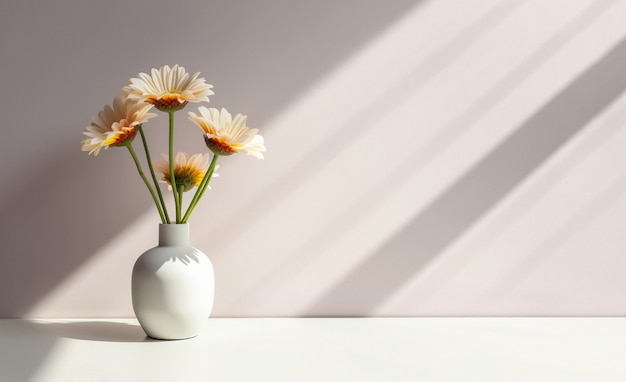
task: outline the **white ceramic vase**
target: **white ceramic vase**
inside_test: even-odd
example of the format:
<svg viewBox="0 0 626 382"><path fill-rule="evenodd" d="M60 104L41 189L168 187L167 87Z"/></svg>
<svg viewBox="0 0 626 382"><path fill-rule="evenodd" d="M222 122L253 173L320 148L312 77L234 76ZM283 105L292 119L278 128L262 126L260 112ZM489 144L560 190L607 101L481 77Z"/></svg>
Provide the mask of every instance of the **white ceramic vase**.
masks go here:
<svg viewBox="0 0 626 382"><path fill-rule="evenodd" d="M132 301L135 314L141 326L148 336L156 339L173 340L195 337L204 327L212 310L214 298L214 273L212 264L205 254L190 245L189 224L159 224L159 245L144 252L137 260L132 271Z"/></svg>

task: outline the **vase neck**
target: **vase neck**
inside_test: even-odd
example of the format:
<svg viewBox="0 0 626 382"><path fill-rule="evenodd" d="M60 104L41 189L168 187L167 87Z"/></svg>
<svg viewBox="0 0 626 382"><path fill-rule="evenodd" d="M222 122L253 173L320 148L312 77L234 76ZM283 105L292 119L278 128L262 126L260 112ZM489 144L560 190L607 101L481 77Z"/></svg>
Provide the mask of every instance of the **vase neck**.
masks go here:
<svg viewBox="0 0 626 382"><path fill-rule="evenodd" d="M159 246L188 246L190 243L189 224L159 224Z"/></svg>

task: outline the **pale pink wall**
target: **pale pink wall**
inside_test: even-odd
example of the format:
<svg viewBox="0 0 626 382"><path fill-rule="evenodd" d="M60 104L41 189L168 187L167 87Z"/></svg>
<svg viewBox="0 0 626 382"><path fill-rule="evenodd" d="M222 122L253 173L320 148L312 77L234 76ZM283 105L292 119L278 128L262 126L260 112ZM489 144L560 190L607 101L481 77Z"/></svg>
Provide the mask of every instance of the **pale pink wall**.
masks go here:
<svg viewBox="0 0 626 382"><path fill-rule="evenodd" d="M216 316L382 315L591 315L626 313L625 241L626 204L623 200L625 159L626 85L626 3L608 0L544 1L451 0L374 2L350 1L112 1L89 4L65 0L58 2L16 2L4 6L0 18L0 114L2 118L0 212L4 218L0 232L0 316L132 316L129 295L130 270L137 255L155 243L157 216L127 154L121 149L106 150L95 159L80 151L81 132L94 114L110 101L131 76L159 65L179 63L192 72L199 71L216 87L210 105L248 114L249 126L260 128L268 149L264 162L246 156L225 158L213 187L191 220L194 244L210 255L217 272ZM198 131L179 114L178 148L189 151L203 150ZM166 118L161 116L147 128L152 142L162 148Z"/></svg>

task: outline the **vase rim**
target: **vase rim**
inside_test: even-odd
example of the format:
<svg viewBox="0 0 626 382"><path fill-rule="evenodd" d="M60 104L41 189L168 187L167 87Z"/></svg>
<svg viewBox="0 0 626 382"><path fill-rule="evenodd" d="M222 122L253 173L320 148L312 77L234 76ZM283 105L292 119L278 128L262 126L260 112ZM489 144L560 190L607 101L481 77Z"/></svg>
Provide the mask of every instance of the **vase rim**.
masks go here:
<svg viewBox="0 0 626 382"><path fill-rule="evenodd" d="M186 223L182 224L159 224L159 245L164 246L168 246L189 245L190 239L190 229L189 224Z"/></svg>

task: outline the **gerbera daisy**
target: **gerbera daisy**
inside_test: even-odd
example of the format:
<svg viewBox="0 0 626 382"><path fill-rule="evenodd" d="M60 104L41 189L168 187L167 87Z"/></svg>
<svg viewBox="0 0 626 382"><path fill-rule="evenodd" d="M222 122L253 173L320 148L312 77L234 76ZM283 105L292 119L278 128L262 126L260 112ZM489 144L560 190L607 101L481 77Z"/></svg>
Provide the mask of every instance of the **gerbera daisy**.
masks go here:
<svg viewBox="0 0 626 382"><path fill-rule="evenodd" d="M151 104L135 101L124 97L120 95L113 100L113 106L107 105L92 120L91 125L86 127L86 131L82 133L88 137L81 141L82 151L88 151L96 156L103 147L106 148L112 146L121 146L131 141L136 135L138 126L157 115L148 111L152 108Z"/></svg>
<svg viewBox="0 0 626 382"><path fill-rule="evenodd" d="M185 192L200 185L209 167L209 154L195 154L190 157L186 152L180 152L176 154L174 161L174 175L177 188ZM163 175L162 181L166 183L171 187L171 183L169 159L168 155L162 154L163 161L154 163L154 168ZM215 172L212 177L218 176Z"/></svg>
<svg viewBox="0 0 626 382"><path fill-rule="evenodd" d="M212 85L206 83L204 78L198 78L199 72L190 77L184 68L176 64L171 68L166 65L157 70L153 68L150 75L143 73L139 73L139 78L131 78L129 84L123 88L129 98L150 103L154 105L158 110L168 112L182 109L189 102L199 102L204 101L209 102L208 96L213 95Z"/></svg>
<svg viewBox="0 0 626 382"><path fill-rule="evenodd" d="M263 154L266 150L262 136L257 135L258 129L253 129L246 127L247 117L240 114L236 115L234 119L228 111L223 108L219 111L214 108L199 107L200 116L189 111L189 119L198 125L204 132L205 143L210 150L217 155L224 156L244 151L248 154L263 160Z"/></svg>

